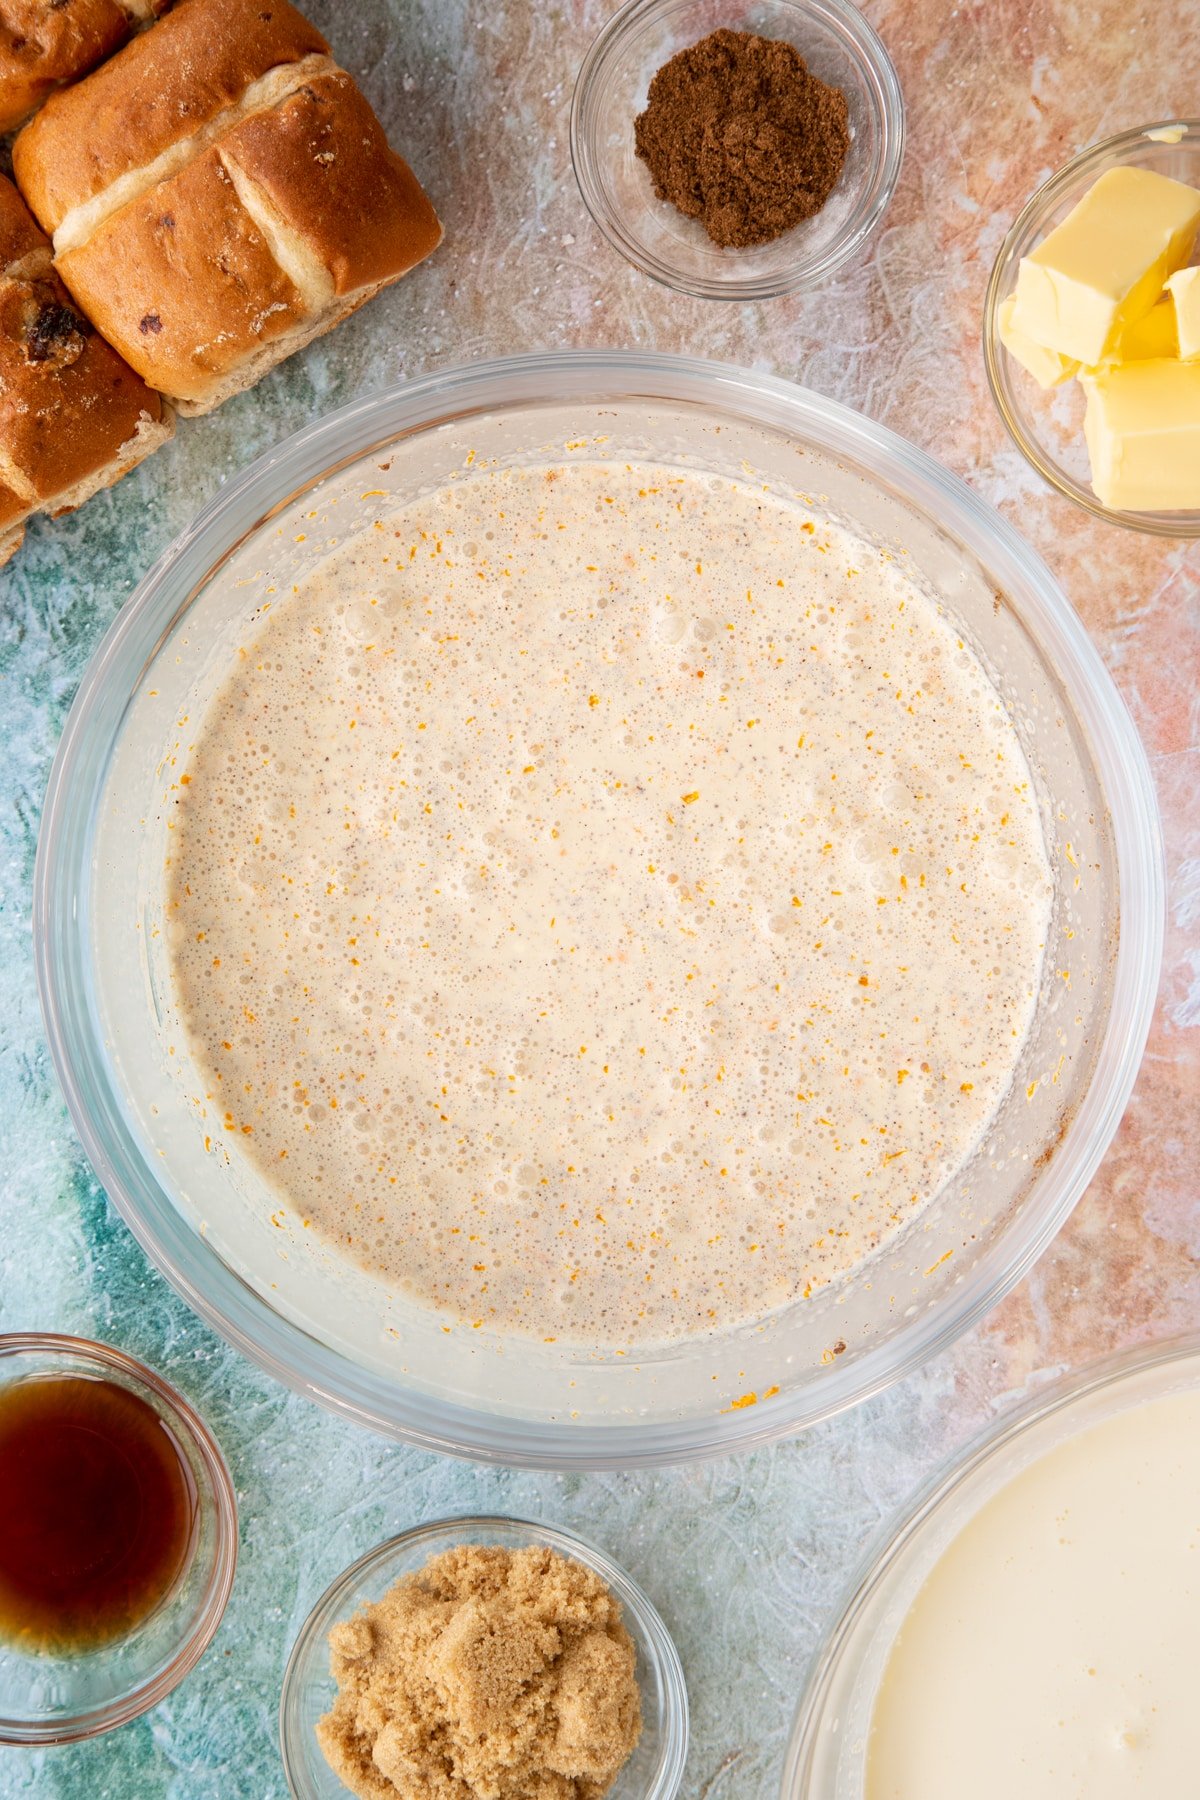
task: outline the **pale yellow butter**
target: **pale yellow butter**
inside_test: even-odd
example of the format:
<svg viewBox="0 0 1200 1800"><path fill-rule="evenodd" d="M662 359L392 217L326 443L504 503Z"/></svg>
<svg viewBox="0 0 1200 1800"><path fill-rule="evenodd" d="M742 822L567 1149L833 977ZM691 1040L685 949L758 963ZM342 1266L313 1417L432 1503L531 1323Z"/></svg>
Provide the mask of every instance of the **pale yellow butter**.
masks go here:
<svg viewBox="0 0 1200 1800"><path fill-rule="evenodd" d="M1173 317L1178 343L1178 355L1185 359L1200 356L1200 267L1189 267L1178 271L1169 278L1167 285L1173 306Z"/></svg>
<svg viewBox="0 0 1200 1800"><path fill-rule="evenodd" d="M1015 328L1012 321L1016 297L1011 295L1000 304L997 315L997 329L1001 341L1009 352L1044 390L1059 385L1076 374L1080 365L1075 361L1041 345Z"/></svg>
<svg viewBox="0 0 1200 1800"><path fill-rule="evenodd" d="M1118 362L1153 359L1175 358L1179 352L1175 318L1175 308L1169 297L1164 297L1145 315L1129 324L1122 330L1111 360Z"/></svg>
<svg viewBox="0 0 1200 1800"><path fill-rule="evenodd" d="M1068 216L1020 263L1012 324L1025 338L1088 366L1098 365L1115 344L1122 328L1149 311L1161 294L1167 278L1187 261L1200 221L1200 191L1145 169L1117 166L1100 177Z"/></svg>
<svg viewBox="0 0 1200 1800"><path fill-rule="evenodd" d="M1103 505L1119 510L1162 511L1200 508L1200 363L1160 359L1116 364L1084 372L1080 377L1087 399L1085 434L1091 463L1093 488Z"/></svg>

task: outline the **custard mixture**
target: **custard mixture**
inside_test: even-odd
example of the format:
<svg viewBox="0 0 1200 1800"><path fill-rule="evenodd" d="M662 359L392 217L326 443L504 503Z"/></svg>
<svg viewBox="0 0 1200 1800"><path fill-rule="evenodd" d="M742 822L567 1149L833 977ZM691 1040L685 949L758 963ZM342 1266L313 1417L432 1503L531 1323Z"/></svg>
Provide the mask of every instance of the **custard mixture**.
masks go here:
<svg viewBox="0 0 1200 1800"><path fill-rule="evenodd" d="M1122 1412L1054 1448L1000 1489L967 1524L938 1561L901 1625L876 1699L868 1752L865 1800L1191 1800L1200 1790L1200 1719L1195 1702L1196 1626L1200 1590L1200 1392L1180 1391Z"/></svg>
<svg viewBox="0 0 1200 1800"><path fill-rule="evenodd" d="M311 579L258 611L196 735L175 800L166 897L174 1000L204 1084L207 1130L242 1149L302 1224L452 1322L602 1345L669 1341L763 1316L839 1277L906 1225L970 1154L1007 1091L1036 1002L1052 887L1030 771L1001 697L951 621L902 564L822 517L749 484L673 468L566 460L562 465L473 472L341 547Z"/></svg>

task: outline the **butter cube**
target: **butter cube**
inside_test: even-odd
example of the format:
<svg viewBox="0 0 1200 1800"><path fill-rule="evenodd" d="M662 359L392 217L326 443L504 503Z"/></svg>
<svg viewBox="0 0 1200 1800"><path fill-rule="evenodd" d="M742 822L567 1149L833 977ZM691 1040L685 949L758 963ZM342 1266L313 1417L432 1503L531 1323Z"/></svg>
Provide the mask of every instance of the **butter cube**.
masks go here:
<svg viewBox="0 0 1200 1800"><path fill-rule="evenodd" d="M1093 489L1103 504L1122 511L1200 509L1200 363L1158 359L1117 364L1083 372L1080 379L1087 398L1085 433L1091 464Z"/></svg>
<svg viewBox="0 0 1200 1800"><path fill-rule="evenodd" d="M1141 318L1125 326L1121 332L1112 359L1118 362L1154 359L1174 358L1179 354L1174 305L1168 295L1162 299Z"/></svg>
<svg viewBox="0 0 1200 1800"><path fill-rule="evenodd" d="M1171 298L1178 341L1178 355L1185 359L1200 356L1200 267L1189 267L1178 271L1169 278L1167 285Z"/></svg>
<svg viewBox="0 0 1200 1800"><path fill-rule="evenodd" d="M1011 295L1000 304L997 315L998 336L1008 351L1045 390L1059 385L1076 374L1079 368L1078 363L1054 350L1047 349L1014 327L1015 295Z"/></svg>
<svg viewBox="0 0 1200 1800"><path fill-rule="evenodd" d="M1140 167L1115 167L1100 177L1066 218L1019 265L1013 325L1023 336L1090 367L1100 363L1125 326L1148 312L1160 296L1168 276L1187 262L1200 222L1200 191Z"/></svg>

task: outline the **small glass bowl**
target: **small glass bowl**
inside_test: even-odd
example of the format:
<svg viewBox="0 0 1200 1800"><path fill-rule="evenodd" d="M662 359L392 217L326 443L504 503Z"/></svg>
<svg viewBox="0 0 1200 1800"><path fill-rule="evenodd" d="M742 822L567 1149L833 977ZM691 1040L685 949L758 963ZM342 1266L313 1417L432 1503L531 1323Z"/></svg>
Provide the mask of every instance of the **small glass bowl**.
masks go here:
<svg viewBox="0 0 1200 1800"><path fill-rule="evenodd" d="M653 1604L637 1584L601 1550L570 1533L543 1524L502 1516L461 1516L416 1527L386 1541L351 1564L321 1595L297 1637L284 1673L280 1710L281 1753L290 1791L296 1800L345 1800L346 1789L327 1764L315 1736L315 1725L333 1702L337 1688L329 1672L328 1634L333 1625L353 1615L363 1605L379 1601L400 1576L420 1570L433 1556L464 1543L519 1549L531 1546L547 1547L589 1567L604 1580L621 1604L624 1622L635 1644L644 1724L639 1744L609 1790L605 1800L673 1800L681 1783L688 1745L688 1700L681 1663L672 1641Z"/></svg>
<svg viewBox="0 0 1200 1800"><path fill-rule="evenodd" d="M1068 213L1102 174L1117 166L1139 166L1200 188L1200 120L1163 121L1118 133L1083 150L1039 188L1023 208L1004 239L991 272L984 303L983 350L988 383L1006 429L1029 462L1049 484L1093 516L1132 530L1178 539L1200 536L1200 510L1126 511L1105 507L1093 493L1083 427L1085 400L1077 381L1044 391L1001 344L998 327L999 307L1015 288L1019 263Z"/></svg>
<svg viewBox="0 0 1200 1800"><path fill-rule="evenodd" d="M113 1348L62 1334L0 1334L0 1384L65 1375L115 1383L134 1393L160 1416L189 1463L196 1490L196 1515L190 1557L180 1578L149 1615L125 1636L85 1652L30 1654L0 1640L0 1744L47 1745L86 1740L130 1721L164 1699L195 1666L218 1628L232 1587L237 1553L237 1508L233 1487L222 1454L205 1425L185 1400L150 1369Z"/></svg>
<svg viewBox="0 0 1200 1800"><path fill-rule="evenodd" d="M704 298L734 300L767 299L817 286L863 247L888 206L899 174L904 140L903 100L894 67L877 34L849 0L628 0L601 31L584 59L575 85L570 124L571 156L584 202L606 237L637 268L671 288ZM655 195L649 171L634 153L634 119L645 107L651 77L671 56L722 26L792 42L816 76L843 91L848 101L851 142L846 162L830 199L819 213L769 243L746 250L714 245L701 225Z"/></svg>

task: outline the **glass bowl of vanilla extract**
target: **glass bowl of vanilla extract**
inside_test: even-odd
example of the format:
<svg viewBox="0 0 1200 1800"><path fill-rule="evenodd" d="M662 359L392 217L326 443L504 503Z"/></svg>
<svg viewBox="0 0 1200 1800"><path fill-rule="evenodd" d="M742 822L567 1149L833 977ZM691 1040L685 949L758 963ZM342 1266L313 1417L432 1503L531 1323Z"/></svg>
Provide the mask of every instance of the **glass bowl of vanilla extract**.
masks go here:
<svg viewBox="0 0 1200 1800"><path fill-rule="evenodd" d="M151 1370L116 1349L64 1335L14 1333L0 1336L0 1743L46 1745L86 1739L133 1719L164 1698L196 1664L218 1628L232 1586L237 1550L237 1507L230 1476L216 1441L186 1400Z"/></svg>

